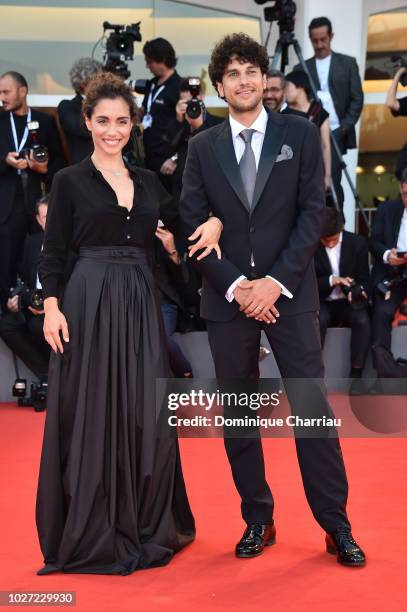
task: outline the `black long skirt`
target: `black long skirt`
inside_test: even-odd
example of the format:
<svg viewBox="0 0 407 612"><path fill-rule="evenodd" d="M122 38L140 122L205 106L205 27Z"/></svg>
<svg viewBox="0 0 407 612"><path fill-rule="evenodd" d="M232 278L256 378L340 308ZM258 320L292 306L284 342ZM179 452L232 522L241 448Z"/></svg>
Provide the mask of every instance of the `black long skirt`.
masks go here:
<svg viewBox="0 0 407 612"><path fill-rule="evenodd" d="M168 376L167 358L160 311L144 250L136 247L93 247L83 249L66 288L61 308L67 319L71 340L64 344L64 354L52 354L50 365L47 410L37 494L36 517L39 539L45 565L37 574L59 571L73 573L128 574L137 569L166 565L177 551L195 538L194 520L188 502L180 462L177 439L160 431L156 402L156 378Z"/></svg>

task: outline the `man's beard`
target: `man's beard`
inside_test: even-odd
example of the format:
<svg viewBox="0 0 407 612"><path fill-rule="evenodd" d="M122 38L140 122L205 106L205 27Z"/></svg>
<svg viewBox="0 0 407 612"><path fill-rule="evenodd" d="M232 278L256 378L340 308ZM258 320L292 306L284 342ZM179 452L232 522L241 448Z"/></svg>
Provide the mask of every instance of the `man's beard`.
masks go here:
<svg viewBox="0 0 407 612"><path fill-rule="evenodd" d="M23 108L23 102L19 101L14 103L15 104L6 109L13 113L15 113L19 111Z"/></svg>
<svg viewBox="0 0 407 612"><path fill-rule="evenodd" d="M274 100L266 100L268 101L264 101L264 105L268 108L274 111L282 104Z"/></svg>
<svg viewBox="0 0 407 612"><path fill-rule="evenodd" d="M244 103L240 103L230 102L230 101L226 99L226 101L231 108L236 112L238 113L249 112L254 110L257 109L262 101L262 96L260 96L260 97L252 102L249 102L245 104Z"/></svg>

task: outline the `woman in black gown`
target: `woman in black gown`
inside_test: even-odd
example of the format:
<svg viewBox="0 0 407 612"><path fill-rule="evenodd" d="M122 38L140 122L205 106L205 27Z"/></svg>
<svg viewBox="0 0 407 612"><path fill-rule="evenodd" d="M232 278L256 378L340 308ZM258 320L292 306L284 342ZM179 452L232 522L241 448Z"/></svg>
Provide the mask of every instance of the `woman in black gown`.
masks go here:
<svg viewBox="0 0 407 612"><path fill-rule="evenodd" d="M137 569L166 565L177 551L195 538L195 528L184 485L176 437L158 431L155 379L169 376L161 316L149 264L159 214L169 205L171 199L154 173L141 169L133 170L125 165L121 153L129 137L135 110L131 90L118 78L108 73L96 76L89 86L84 104L84 117L94 143L94 153L83 161L56 174L51 191L47 224L39 272L45 300L44 334L53 350L50 366L47 411L37 495L36 522L45 565L37 574L59 571L74 573L129 574ZM67 255L70 248L80 255L63 293L62 283Z"/></svg>

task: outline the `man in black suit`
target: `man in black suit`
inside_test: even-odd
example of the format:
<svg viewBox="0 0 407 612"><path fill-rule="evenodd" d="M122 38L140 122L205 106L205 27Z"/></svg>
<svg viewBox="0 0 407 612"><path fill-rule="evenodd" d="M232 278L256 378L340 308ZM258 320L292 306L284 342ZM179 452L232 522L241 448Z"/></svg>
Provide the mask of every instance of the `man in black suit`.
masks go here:
<svg viewBox="0 0 407 612"><path fill-rule="evenodd" d="M361 114L364 99L358 66L355 58L331 51L331 44L333 37L332 25L329 19L325 17L319 17L312 20L309 26L309 37L315 52L315 56L305 61L309 70L314 83L318 91L318 95L325 109L329 114L330 127L342 154L357 146L355 126ZM344 197L341 181L342 169L337 155L333 151L332 158L332 179L339 203L342 209ZM298 65L293 70L302 70L302 66Z"/></svg>
<svg viewBox="0 0 407 612"><path fill-rule="evenodd" d="M82 58L74 63L70 71L70 76L72 87L76 94L74 98L70 100L62 100L58 107L58 115L60 123L67 140L70 156L71 163L77 163L92 153L93 149L93 143L89 132L81 119L82 115L82 107L85 88L92 77L104 69L101 63L91 58Z"/></svg>
<svg viewBox="0 0 407 612"><path fill-rule="evenodd" d="M371 252L376 257L372 273L372 280L374 289L373 296L373 342L391 350L391 336L392 322L396 311L407 296L407 168L401 174L400 191L401 199L382 203L379 207L374 217L369 243ZM387 286L382 284L384 280L389 280L391 284Z"/></svg>
<svg viewBox="0 0 407 612"><path fill-rule="evenodd" d="M343 325L351 328L351 378L361 378L370 344L370 319L368 311L368 292L370 281L370 277L368 257L368 246L364 237L344 230L343 222L341 213L334 208L326 208L324 216L324 221L321 240L315 256L315 265L320 297L320 311L319 316L322 345L325 339L327 328L331 326Z"/></svg>
<svg viewBox="0 0 407 612"><path fill-rule="evenodd" d="M5 112L0 113L0 299L7 297L8 289L15 281L17 262L26 233L30 226L36 231L38 227L35 221L35 203L49 189L54 173L64 165L63 153L55 120L49 115L29 108L27 104L28 86L25 77L16 72L10 71L0 76L0 96ZM49 161L36 161L31 153L20 159L18 153L31 144L28 127L29 122L39 122L38 142L48 148Z"/></svg>
<svg viewBox="0 0 407 612"><path fill-rule="evenodd" d="M320 236L322 211L325 205L319 135L315 126L302 118L267 112L262 103L263 91L267 83L268 57L265 49L244 34L232 34L219 43L213 51L209 71L212 82L229 107L229 120L191 138L184 177L180 212L188 236L212 213L221 220L223 227L220 243L222 259L212 253L195 264L203 275L201 314L207 320L208 336L218 379L256 380L258 374L258 360L261 330L266 331L283 379L324 378L324 373L317 315L319 304L313 258ZM364 554L352 538L346 508L348 486L338 437L310 438L296 437L296 447L306 495L315 518L327 533L327 551L337 553L339 562L352 566L365 564ZM225 437L225 444L235 483L242 500L242 515L248 526L236 548L237 557L252 557L262 553L265 546L275 543L272 494L266 480L261 440L257 437L242 439ZM313 410L320 415L332 414L323 394L316 392ZM293 412L302 412L297 398L290 396Z"/></svg>
<svg viewBox="0 0 407 612"><path fill-rule="evenodd" d="M20 278L22 282L20 294L9 297L3 305L4 314L0 321L0 336L10 348L40 380L46 380L47 376L50 348L44 338L43 330L44 316L44 310L33 308L30 304L30 297L35 290L40 288L37 271L42 245L48 207L48 199L46 195L38 201L36 219L42 231L27 236L25 242L20 245L23 255L20 270Z"/></svg>

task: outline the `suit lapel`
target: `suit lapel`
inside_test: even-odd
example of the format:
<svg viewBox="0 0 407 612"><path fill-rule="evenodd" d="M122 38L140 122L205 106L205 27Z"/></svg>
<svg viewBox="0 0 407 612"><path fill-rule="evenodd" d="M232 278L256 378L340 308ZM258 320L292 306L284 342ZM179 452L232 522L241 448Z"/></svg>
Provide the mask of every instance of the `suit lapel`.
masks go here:
<svg viewBox="0 0 407 612"><path fill-rule="evenodd" d="M267 182L269 178L277 157L281 150L287 130L286 125L278 123L271 113L268 113L268 120L259 162L256 181L251 210L253 212L258 203Z"/></svg>
<svg viewBox="0 0 407 612"><path fill-rule="evenodd" d="M324 268L324 272L329 275L333 273L332 268L326 249L323 245L321 245L319 252L321 259L321 264Z"/></svg>
<svg viewBox="0 0 407 612"><path fill-rule="evenodd" d="M249 212L250 211L250 207L237 162L236 156L232 140L232 135L229 120L227 119L220 125L220 130L217 137L213 140L212 145L220 166L225 176L241 202Z"/></svg>
<svg viewBox="0 0 407 612"><path fill-rule="evenodd" d="M394 233L394 243L396 244L398 240L398 236L400 231L401 223L404 212L404 205L402 201L400 201L400 205L399 209L395 218Z"/></svg>
<svg viewBox="0 0 407 612"><path fill-rule="evenodd" d="M329 72L328 77L328 83L329 89L331 93L335 90L335 86L337 79L334 79L332 75L337 74L336 69L337 71L337 60L338 60L337 56L335 52L331 52L331 60Z"/></svg>
<svg viewBox="0 0 407 612"><path fill-rule="evenodd" d="M316 65L316 61L315 57L314 57L309 60L308 67L313 81L317 90L317 91L321 89L321 87L317 70Z"/></svg>
<svg viewBox="0 0 407 612"><path fill-rule="evenodd" d="M344 231L343 230L342 237L342 241L340 249L339 268L339 273L341 276L345 276L345 261L347 253L350 254L350 245L348 245L348 241L346 232Z"/></svg>

